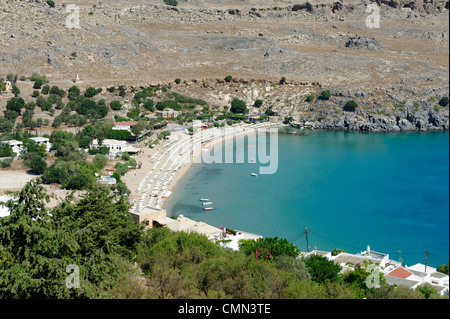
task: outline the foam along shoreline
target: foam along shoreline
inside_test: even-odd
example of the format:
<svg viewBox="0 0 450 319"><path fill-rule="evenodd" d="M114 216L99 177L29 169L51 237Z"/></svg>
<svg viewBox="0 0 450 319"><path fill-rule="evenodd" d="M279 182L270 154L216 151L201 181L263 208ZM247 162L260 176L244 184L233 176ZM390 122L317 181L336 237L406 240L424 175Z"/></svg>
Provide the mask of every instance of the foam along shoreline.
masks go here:
<svg viewBox="0 0 450 319"><path fill-rule="evenodd" d="M142 161L142 169L148 171L137 185L136 182L137 177L133 178L130 173L124 180L131 191L130 198L132 205L131 211L136 212L147 206L158 208L163 208L167 198L162 198L162 194L169 191L173 192L180 179L186 174L192 163L201 162L202 149L196 149L188 146L197 144L204 145L207 143L212 147L226 138L232 138L241 134L245 134L248 129L256 129L277 126L279 124L271 123L261 123L259 124L238 124L230 127L216 128L216 127L204 130L199 134L191 135L185 132L179 132L172 135L168 143L156 148L155 152L147 158L142 154L135 159Z"/></svg>

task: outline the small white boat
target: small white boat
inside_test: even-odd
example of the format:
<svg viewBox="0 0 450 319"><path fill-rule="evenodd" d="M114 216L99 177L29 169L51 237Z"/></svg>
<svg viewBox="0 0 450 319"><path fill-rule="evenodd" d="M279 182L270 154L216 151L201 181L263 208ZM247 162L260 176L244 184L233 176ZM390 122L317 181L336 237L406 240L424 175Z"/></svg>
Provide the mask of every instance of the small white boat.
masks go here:
<svg viewBox="0 0 450 319"><path fill-rule="evenodd" d="M205 207L204 210L206 211L210 211L214 209L213 207Z"/></svg>
<svg viewBox="0 0 450 319"><path fill-rule="evenodd" d="M256 177L259 176L255 173L251 173L251 175Z"/></svg>
<svg viewBox="0 0 450 319"><path fill-rule="evenodd" d="M205 199L203 198L199 200L201 201L205 202L210 200L209 199Z"/></svg>
<svg viewBox="0 0 450 319"><path fill-rule="evenodd" d="M204 202L203 205L204 206L212 205L214 203L210 202Z"/></svg>

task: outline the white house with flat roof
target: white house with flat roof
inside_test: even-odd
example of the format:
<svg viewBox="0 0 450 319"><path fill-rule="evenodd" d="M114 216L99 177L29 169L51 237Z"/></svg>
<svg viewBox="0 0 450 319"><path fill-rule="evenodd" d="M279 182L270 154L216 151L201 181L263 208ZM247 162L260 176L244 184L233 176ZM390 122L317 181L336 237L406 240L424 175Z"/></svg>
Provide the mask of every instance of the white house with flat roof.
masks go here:
<svg viewBox="0 0 450 319"><path fill-rule="evenodd" d="M97 139L94 139L91 145L91 148L93 148L97 149L101 147L108 147L109 149L109 153L112 154L117 154L122 153L126 151L127 145L126 141L122 141L111 139L106 139L101 142L101 146Z"/></svg>
<svg viewBox="0 0 450 319"><path fill-rule="evenodd" d="M39 146L42 145L46 145L46 152L49 152L52 146L49 140L49 138L43 137L34 137L29 139L34 140Z"/></svg>

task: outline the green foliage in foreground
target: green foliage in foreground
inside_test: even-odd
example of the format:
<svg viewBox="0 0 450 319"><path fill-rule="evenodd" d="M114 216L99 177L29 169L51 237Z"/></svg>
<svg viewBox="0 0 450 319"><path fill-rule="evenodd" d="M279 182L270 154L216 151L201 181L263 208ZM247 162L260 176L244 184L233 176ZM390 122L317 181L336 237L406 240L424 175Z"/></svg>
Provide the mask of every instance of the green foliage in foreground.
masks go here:
<svg viewBox="0 0 450 319"><path fill-rule="evenodd" d="M8 202L7 206L11 212L10 216L0 219L0 298L97 298L102 296L105 291L114 286L115 280L128 272L130 254L139 242L142 234L142 229L132 221L128 214L129 204L121 198L109 195L105 189L98 189L88 194L75 204L70 198L60 205L49 214L46 205L50 198L38 181L32 181L25 186L20 193L15 194L18 198L17 202ZM80 270L80 288L66 288L67 265L77 265Z"/></svg>
<svg viewBox="0 0 450 319"><path fill-rule="evenodd" d="M50 198L38 180L29 182L20 192L15 193L18 202L9 201L6 205L11 210L11 215L0 219L0 298L126 298L130 299L151 298L238 298L251 299L270 298L323 299L392 298L399 299L412 298L419 299L439 297L431 286L425 286L415 291L408 288L386 286L382 280L382 287L369 289L364 284L369 273L359 267L341 276L339 266L321 256L297 259L298 249L286 240L275 238L260 240L255 244L243 243L246 248L238 252L223 248L208 241L206 237L195 233L173 232L165 228L147 230L133 222L128 212L131 205L121 196L111 195L109 188L97 186L77 200L70 196L51 211L46 206ZM79 267L80 281L79 288L66 287L67 279L70 274L66 269L70 264ZM284 251L271 260L256 257L253 252L259 248Z"/></svg>

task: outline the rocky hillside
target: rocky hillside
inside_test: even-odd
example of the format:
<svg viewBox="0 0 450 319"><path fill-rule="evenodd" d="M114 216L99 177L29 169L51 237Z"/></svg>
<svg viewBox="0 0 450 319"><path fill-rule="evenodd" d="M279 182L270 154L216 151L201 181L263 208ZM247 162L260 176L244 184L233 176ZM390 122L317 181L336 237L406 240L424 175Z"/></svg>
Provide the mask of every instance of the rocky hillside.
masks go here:
<svg viewBox="0 0 450 319"><path fill-rule="evenodd" d="M380 130L448 128L448 109L437 106L437 101L449 91L449 72L448 1L442 0L313 0L307 1L217 0L180 0L177 7L165 5L163 0L131 0L75 1L79 7L79 28L68 28L66 22L73 14L62 1L56 0L54 9L42 0L0 0L0 77L12 72L20 75L45 74L52 82L66 88L74 84L71 79L78 73L84 85L104 86L123 84L145 86L180 78L189 83L215 81L229 75L242 79L229 93L229 86L214 91L210 87L199 93L197 86L185 85L186 94L202 94L214 100L218 90L227 98L228 94L238 97L254 91L256 85L260 96L253 94L251 98L265 98L271 100L263 105L271 107L283 117L291 116L301 125L311 121L315 127L327 127ZM378 3L380 10L380 28L366 28L367 4ZM287 78L287 85L282 87L283 95L269 97L265 82L277 84L282 76ZM303 98L312 93L317 95L324 89L331 90L332 98L328 101L305 102ZM342 108L349 99L355 99L359 106L356 112L343 112Z"/></svg>

